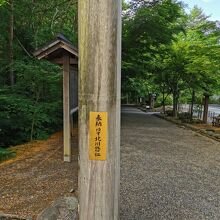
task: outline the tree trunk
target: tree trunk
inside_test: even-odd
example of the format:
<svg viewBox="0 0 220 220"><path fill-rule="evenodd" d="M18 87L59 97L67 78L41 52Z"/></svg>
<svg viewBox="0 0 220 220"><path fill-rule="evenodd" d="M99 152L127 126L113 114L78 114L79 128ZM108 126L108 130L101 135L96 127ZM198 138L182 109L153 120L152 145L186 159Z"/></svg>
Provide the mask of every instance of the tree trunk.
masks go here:
<svg viewBox="0 0 220 220"><path fill-rule="evenodd" d="M208 109L209 99L209 95L205 95L204 102L204 106L203 121L205 123L207 123L208 117Z"/></svg>
<svg viewBox="0 0 220 220"><path fill-rule="evenodd" d="M178 105L179 95L178 84L176 84L173 89L173 116L176 117L178 116Z"/></svg>
<svg viewBox="0 0 220 220"><path fill-rule="evenodd" d="M177 93L173 93L173 116L176 117L177 117L178 113L178 94Z"/></svg>
<svg viewBox="0 0 220 220"><path fill-rule="evenodd" d="M14 30L14 19L13 4L13 0L9 0L9 19L8 36L8 53L9 69L9 73L10 85L13 86L15 82L15 79L13 69L13 46Z"/></svg>
<svg viewBox="0 0 220 220"><path fill-rule="evenodd" d="M162 97L162 105L163 113L165 114L166 109L165 108L165 93L163 89L162 95L163 99Z"/></svg>
<svg viewBox="0 0 220 220"><path fill-rule="evenodd" d="M192 93L191 106L190 118L191 122L193 118L194 109L193 111L195 99L195 90L193 90Z"/></svg>
<svg viewBox="0 0 220 220"><path fill-rule="evenodd" d="M121 64L121 1L109 0L104 0L100 1L94 0L79 0L79 60L79 151L79 220L118 220L120 166L120 98L121 82L120 78ZM94 115L96 115L96 123L94 123ZM98 126L104 126L103 130ZM99 123L102 118L103 123ZM98 135L101 131L101 137ZM93 138L95 133L97 136Z"/></svg>

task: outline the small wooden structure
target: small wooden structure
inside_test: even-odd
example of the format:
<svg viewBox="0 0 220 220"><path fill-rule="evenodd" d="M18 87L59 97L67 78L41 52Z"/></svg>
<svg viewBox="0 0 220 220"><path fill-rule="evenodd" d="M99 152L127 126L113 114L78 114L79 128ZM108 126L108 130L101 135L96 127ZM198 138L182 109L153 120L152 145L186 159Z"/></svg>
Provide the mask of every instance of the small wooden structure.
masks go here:
<svg viewBox="0 0 220 220"><path fill-rule="evenodd" d="M78 50L72 45L70 41L66 39L63 35L59 34L56 39L52 42L34 52L34 56L39 59L46 59L51 62L63 66L63 128L64 150L64 161L71 162L71 122L70 117L71 119L71 113L73 113L77 110L78 106Z"/></svg>

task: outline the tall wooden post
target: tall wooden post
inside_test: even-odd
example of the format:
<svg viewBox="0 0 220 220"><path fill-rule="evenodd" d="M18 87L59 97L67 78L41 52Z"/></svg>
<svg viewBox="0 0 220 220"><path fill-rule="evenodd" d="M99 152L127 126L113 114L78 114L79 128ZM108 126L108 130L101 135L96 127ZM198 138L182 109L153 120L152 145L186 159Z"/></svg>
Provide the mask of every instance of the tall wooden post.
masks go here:
<svg viewBox="0 0 220 220"><path fill-rule="evenodd" d="M71 160L71 144L70 117L70 74L70 58L68 53L65 53L63 57L63 135L64 153L64 161L70 162Z"/></svg>
<svg viewBox="0 0 220 220"><path fill-rule="evenodd" d="M203 122L206 123L207 123L208 115L208 106L209 102L208 104L209 100L209 95L205 94L204 97L205 95L204 100L204 107L203 118Z"/></svg>
<svg viewBox="0 0 220 220"><path fill-rule="evenodd" d="M100 1L94 0L79 0L79 81L79 154L80 152L79 161L80 168L79 179L79 216L80 220L114 220L118 219L119 192L120 168L120 82L121 60L121 0L104 0ZM93 141L92 134L95 128L94 124L91 123L92 119L92 112L103 114L107 117L107 127L100 139L107 137L106 146L104 143L101 150L107 152L105 156L99 158L93 150ZM95 155L89 155L90 152Z"/></svg>

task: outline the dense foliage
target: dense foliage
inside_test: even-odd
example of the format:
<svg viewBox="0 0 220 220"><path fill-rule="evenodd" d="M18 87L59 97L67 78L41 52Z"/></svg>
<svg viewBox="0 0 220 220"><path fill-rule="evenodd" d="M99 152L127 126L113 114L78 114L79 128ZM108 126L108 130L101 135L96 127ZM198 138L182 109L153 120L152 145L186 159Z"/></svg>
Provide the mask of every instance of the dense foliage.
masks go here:
<svg viewBox="0 0 220 220"><path fill-rule="evenodd" d="M219 22L209 20L209 17L204 14L201 9L195 7L188 16L184 11L185 6L181 1L163 0L146 1L136 0L132 0L125 8L123 16L123 51L122 76L123 78L122 97L131 102L135 101L139 97L145 97L155 92L164 106L171 94L172 96L174 115L176 115L179 101L180 99L189 101L193 104L198 98L202 99L203 94L219 94L220 66L219 60L220 58L220 27Z"/></svg>
<svg viewBox="0 0 220 220"><path fill-rule="evenodd" d="M50 134L57 130L62 129L62 71L60 67L51 64L45 61L38 61L32 55L33 51L54 39L58 33L62 33L67 37L76 45L77 39L77 2L73 0L33 1L19 0L21 1L8 0L0 1L0 27L2 31L0 37L0 147L4 147L21 143L30 140L46 138Z"/></svg>

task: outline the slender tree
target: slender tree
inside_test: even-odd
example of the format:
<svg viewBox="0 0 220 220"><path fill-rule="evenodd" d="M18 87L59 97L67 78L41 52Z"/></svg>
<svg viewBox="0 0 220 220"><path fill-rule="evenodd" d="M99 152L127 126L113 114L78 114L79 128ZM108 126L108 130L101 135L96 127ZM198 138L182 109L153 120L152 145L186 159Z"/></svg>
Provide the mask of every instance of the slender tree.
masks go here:
<svg viewBox="0 0 220 220"><path fill-rule="evenodd" d="M8 34L8 55L9 71L10 85L13 86L15 82L15 78L13 68L13 60L14 54L13 50L14 32L14 7L13 0L9 0L8 3L9 7L9 11Z"/></svg>

